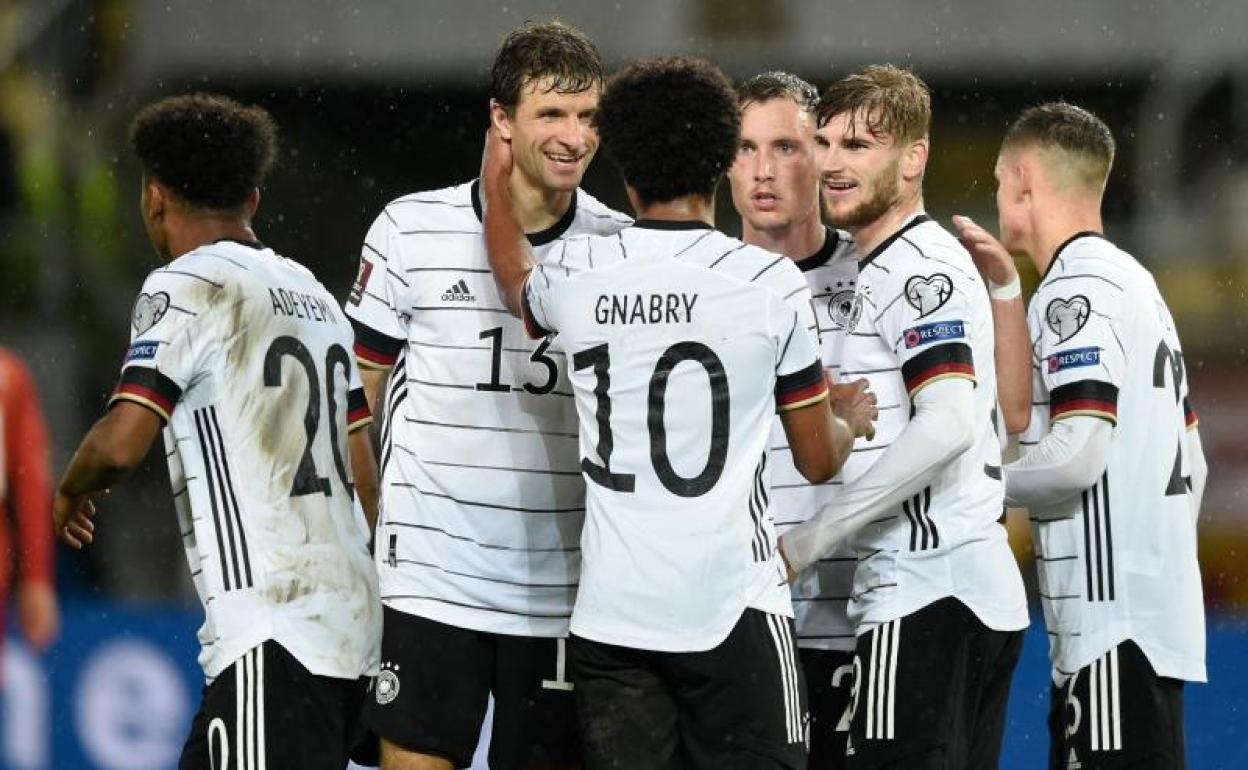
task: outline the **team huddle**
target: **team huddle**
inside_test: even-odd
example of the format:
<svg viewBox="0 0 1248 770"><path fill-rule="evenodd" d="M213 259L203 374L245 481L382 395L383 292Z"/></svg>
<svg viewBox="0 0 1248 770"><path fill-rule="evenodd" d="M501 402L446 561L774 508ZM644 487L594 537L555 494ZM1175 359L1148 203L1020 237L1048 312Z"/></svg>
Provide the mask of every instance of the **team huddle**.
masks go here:
<svg viewBox="0 0 1248 770"><path fill-rule="evenodd" d="M557 22L523 25L505 38L493 65L489 121L479 178L389 202L364 236L355 285L337 300L306 269L262 244L250 225L276 152L277 128L264 110L206 94L166 98L136 116L130 138L144 171L141 215L164 266L150 273L134 306L130 345L108 410L75 453L55 497L57 533L76 548L93 541L96 495L137 465L162 433L187 560L207 617L199 635L206 684L180 768L343 768L350 758L395 770L468 767L492 698L490 768L818 768L950 770L998 767L1010 687L1029 619L1021 572L1006 540L1005 505L1028 507L1052 666L1050 768L1184 768L1183 682L1205 680L1203 608L1195 530L1206 472L1177 329L1150 273L1102 235L1100 206L1115 147L1106 124L1082 108L1055 102L1026 109L1006 131L996 166L999 239L963 216L950 232L925 213L922 182L930 150L931 94L916 74L888 65L867 66L819 92L797 76L770 71L735 85L709 61L679 56L639 60L608 79L598 50L579 30ZM622 175L634 216L611 210L578 186L600 143ZM725 174L743 227L741 240L714 229L715 195ZM1027 253L1043 278L1026 311L1011 254ZM1017 434L1022 457L1003 463L1008 434Z"/></svg>

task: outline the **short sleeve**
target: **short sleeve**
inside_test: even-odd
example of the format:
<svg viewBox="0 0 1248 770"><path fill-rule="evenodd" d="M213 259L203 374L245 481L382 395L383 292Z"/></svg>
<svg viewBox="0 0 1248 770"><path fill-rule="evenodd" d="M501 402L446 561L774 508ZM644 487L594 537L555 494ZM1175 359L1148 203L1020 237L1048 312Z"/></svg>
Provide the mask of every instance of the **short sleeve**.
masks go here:
<svg viewBox="0 0 1248 770"><path fill-rule="evenodd" d="M1049 395L1050 421L1078 415L1098 417L1116 425L1118 395L1126 365L1122 331L1123 292L1103 276L1085 274L1054 280L1040 290L1035 299L1039 316L1040 333L1036 352L1043 380Z"/></svg>
<svg viewBox="0 0 1248 770"><path fill-rule="evenodd" d="M556 248L552 247L541 262L534 267L527 278L521 300L522 317L529 337L536 339L558 332L559 326L554 309L557 296L563 284L580 270L587 266L592 247L585 238L566 239Z"/></svg>
<svg viewBox="0 0 1248 770"><path fill-rule="evenodd" d="M179 265L155 271L148 276L133 307L131 321L131 344L126 354L119 382L109 401L110 407L121 401L130 401L152 409L165 423L169 420L183 393L203 370L206 351L209 345L213 311L223 287L214 277L191 266Z"/></svg>
<svg viewBox="0 0 1248 770"><path fill-rule="evenodd" d="M826 398L828 390L820 356L817 333L813 328L816 324L810 301L810 292L803 282L802 290L781 301L774 302L772 326L778 331L775 397L778 411L787 411L810 405Z"/></svg>
<svg viewBox="0 0 1248 770"><path fill-rule="evenodd" d="M882 337L893 349L898 359L907 392L911 397L927 384L949 378L977 379L971 346L972 330L969 325L973 316L968 291L977 287L964 277L943 269L924 271L905 271L895 266L888 279L877 284L883 291L876 292L878 309L864 308L865 313L875 312L875 325ZM941 263L929 262L940 268Z"/></svg>
<svg viewBox="0 0 1248 770"><path fill-rule="evenodd" d="M553 285L550 274L545 265L539 264L533 268L526 280L522 297L522 316L526 331L530 337L535 339L547 336L558 330L548 311L548 306L552 299Z"/></svg>
<svg viewBox="0 0 1248 770"><path fill-rule="evenodd" d="M386 369L394 364L406 341L406 330L399 311L407 279L401 273L400 233L391 215L384 209L369 229L362 246L358 273L344 307L355 332L355 353L360 365L371 368Z"/></svg>

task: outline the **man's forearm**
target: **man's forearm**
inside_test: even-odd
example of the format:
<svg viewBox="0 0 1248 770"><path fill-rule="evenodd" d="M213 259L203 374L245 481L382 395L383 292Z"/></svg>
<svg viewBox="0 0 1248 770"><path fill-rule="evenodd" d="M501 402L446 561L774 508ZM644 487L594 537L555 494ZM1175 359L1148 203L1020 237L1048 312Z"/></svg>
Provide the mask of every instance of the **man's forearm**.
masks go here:
<svg viewBox="0 0 1248 770"><path fill-rule="evenodd" d="M101 438L101 423L97 423L87 435L75 453L58 487L59 491L66 496L74 497L110 488L133 468L123 464L110 452L106 451Z"/></svg>
<svg viewBox="0 0 1248 770"><path fill-rule="evenodd" d="M513 211L511 198L506 182L487 183L483 180L482 186L486 203L484 215L484 232L490 268L506 309L514 315L520 316L522 312L522 294L525 282L536 261L529 243Z"/></svg>
<svg viewBox="0 0 1248 770"><path fill-rule="evenodd" d="M1018 296L1010 299L993 299L991 305L994 325L995 363L999 403L1007 432L1013 434L1020 433L1028 427L1030 420L1030 406L1032 381L1031 354L1031 344L1022 297Z"/></svg>
<svg viewBox="0 0 1248 770"><path fill-rule="evenodd" d="M1052 506L1092 486L1106 468L1113 426L1100 418L1088 416L1074 416L1055 422L1040 442L1017 461L1004 466L1007 506Z"/></svg>
<svg viewBox="0 0 1248 770"><path fill-rule="evenodd" d="M117 401L102 418L98 420L81 443L58 487L62 494L73 497L109 488L141 463L163 424L154 412L144 407L125 401Z"/></svg>
<svg viewBox="0 0 1248 770"><path fill-rule="evenodd" d="M835 505L822 507L810 520L789 530L781 539L785 556L794 572L801 572L863 526L910 498L935 478L951 460L969 447L972 441L973 384L965 380L949 380L928 385L916 395L916 415L868 472L844 487Z"/></svg>

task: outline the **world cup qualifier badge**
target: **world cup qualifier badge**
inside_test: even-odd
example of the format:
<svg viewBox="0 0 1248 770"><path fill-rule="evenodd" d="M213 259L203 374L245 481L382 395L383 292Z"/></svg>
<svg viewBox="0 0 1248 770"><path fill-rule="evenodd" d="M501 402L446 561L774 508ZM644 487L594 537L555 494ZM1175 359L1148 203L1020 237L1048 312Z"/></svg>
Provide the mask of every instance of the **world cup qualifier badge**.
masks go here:
<svg viewBox="0 0 1248 770"><path fill-rule="evenodd" d="M166 292L158 292L151 294L141 293L135 303L132 316L132 323L136 336L140 336L157 324L164 316L170 307L170 298Z"/></svg>
<svg viewBox="0 0 1248 770"><path fill-rule="evenodd" d="M919 312L919 318L925 317L933 313L948 302L952 294L952 282L948 275L941 273L936 273L929 276L913 276L906 281L904 295L907 302Z"/></svg>
<svg viewBox="0 0 1248 770"><path fill-rule="evenodd" d="M387 705L396 699L400 690L400 680L398 675L399 665L383 662L380 667L380 671L375 681L374 693L376 701L379 705Z"/></svg>
<svg viewBox="0 0 1248 770"><path fill-rule="evenodd" d="M1058 298L1051 301L1045 309L1045 319L1048 326L1058 338L1058 344L1063 343L1077 334L1086 324L1090 316L1091 310L1090 302L1085 295L1075 295L1068 299Z"/></svg>

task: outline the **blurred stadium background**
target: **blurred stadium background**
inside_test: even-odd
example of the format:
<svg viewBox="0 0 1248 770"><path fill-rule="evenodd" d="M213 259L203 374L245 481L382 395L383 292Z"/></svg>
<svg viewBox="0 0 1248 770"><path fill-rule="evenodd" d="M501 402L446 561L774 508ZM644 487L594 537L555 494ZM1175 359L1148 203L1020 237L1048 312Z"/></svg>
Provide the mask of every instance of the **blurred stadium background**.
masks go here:
<svg viewBox="0 0 1248 770"><path fill-rule="evenodd" d="M1211 473L1201 523L1201 555L1210 628L1210 685L1189 687L1189 753L1193 768L1248 768L1248 737L1239 729L1248 712L1248 554L1248 401L1244 397L1248 326L1248 4L1242 0L1047 0L937 0L643 0L588 2L420 0L0 0L0 343L21 352L33 367L52 434L55 473L104 404L128 342L129 307L145 273L156 265L136 211L140 180L124 135L129 119L146 100L190 90L222 91L269 108L284 131L281 161L263 197L256 230L265 243L309 266L341 298L353 277L364 230L386 201L408 192L452 184L476 174L486 116L488 68L501 35L525 20L557 16L587 31L614 67L636 56L665 53L703 54L738 79L769 68L795 71L821 86L861 64L886 61L912 66L934 88L933 154L925 186L929 211L945 223L956 212L995 224L992 169L1002 130L1019 108L1059 96L1091 108L1108 121L1120 146L1106 201L1107 234L1150 266L1178 319ZM9 644L0 767L173 768L201 682L195 662L194 630L200 618L174 521L163 457L154 450L145 469L102 502L98 543L84 554L58 551L58 588L64 604L63 636L43 658ZM1033 627L1015 684L1003 768L1044 767L1047 688L1043 625ZM593 165L584 185L609 204L628 209L618 177L604 157ZM1026 521L1016 510L1010 526L1026 575L1032 576ZM726 194L721 195L721 228L740 231Z"/></svg>

